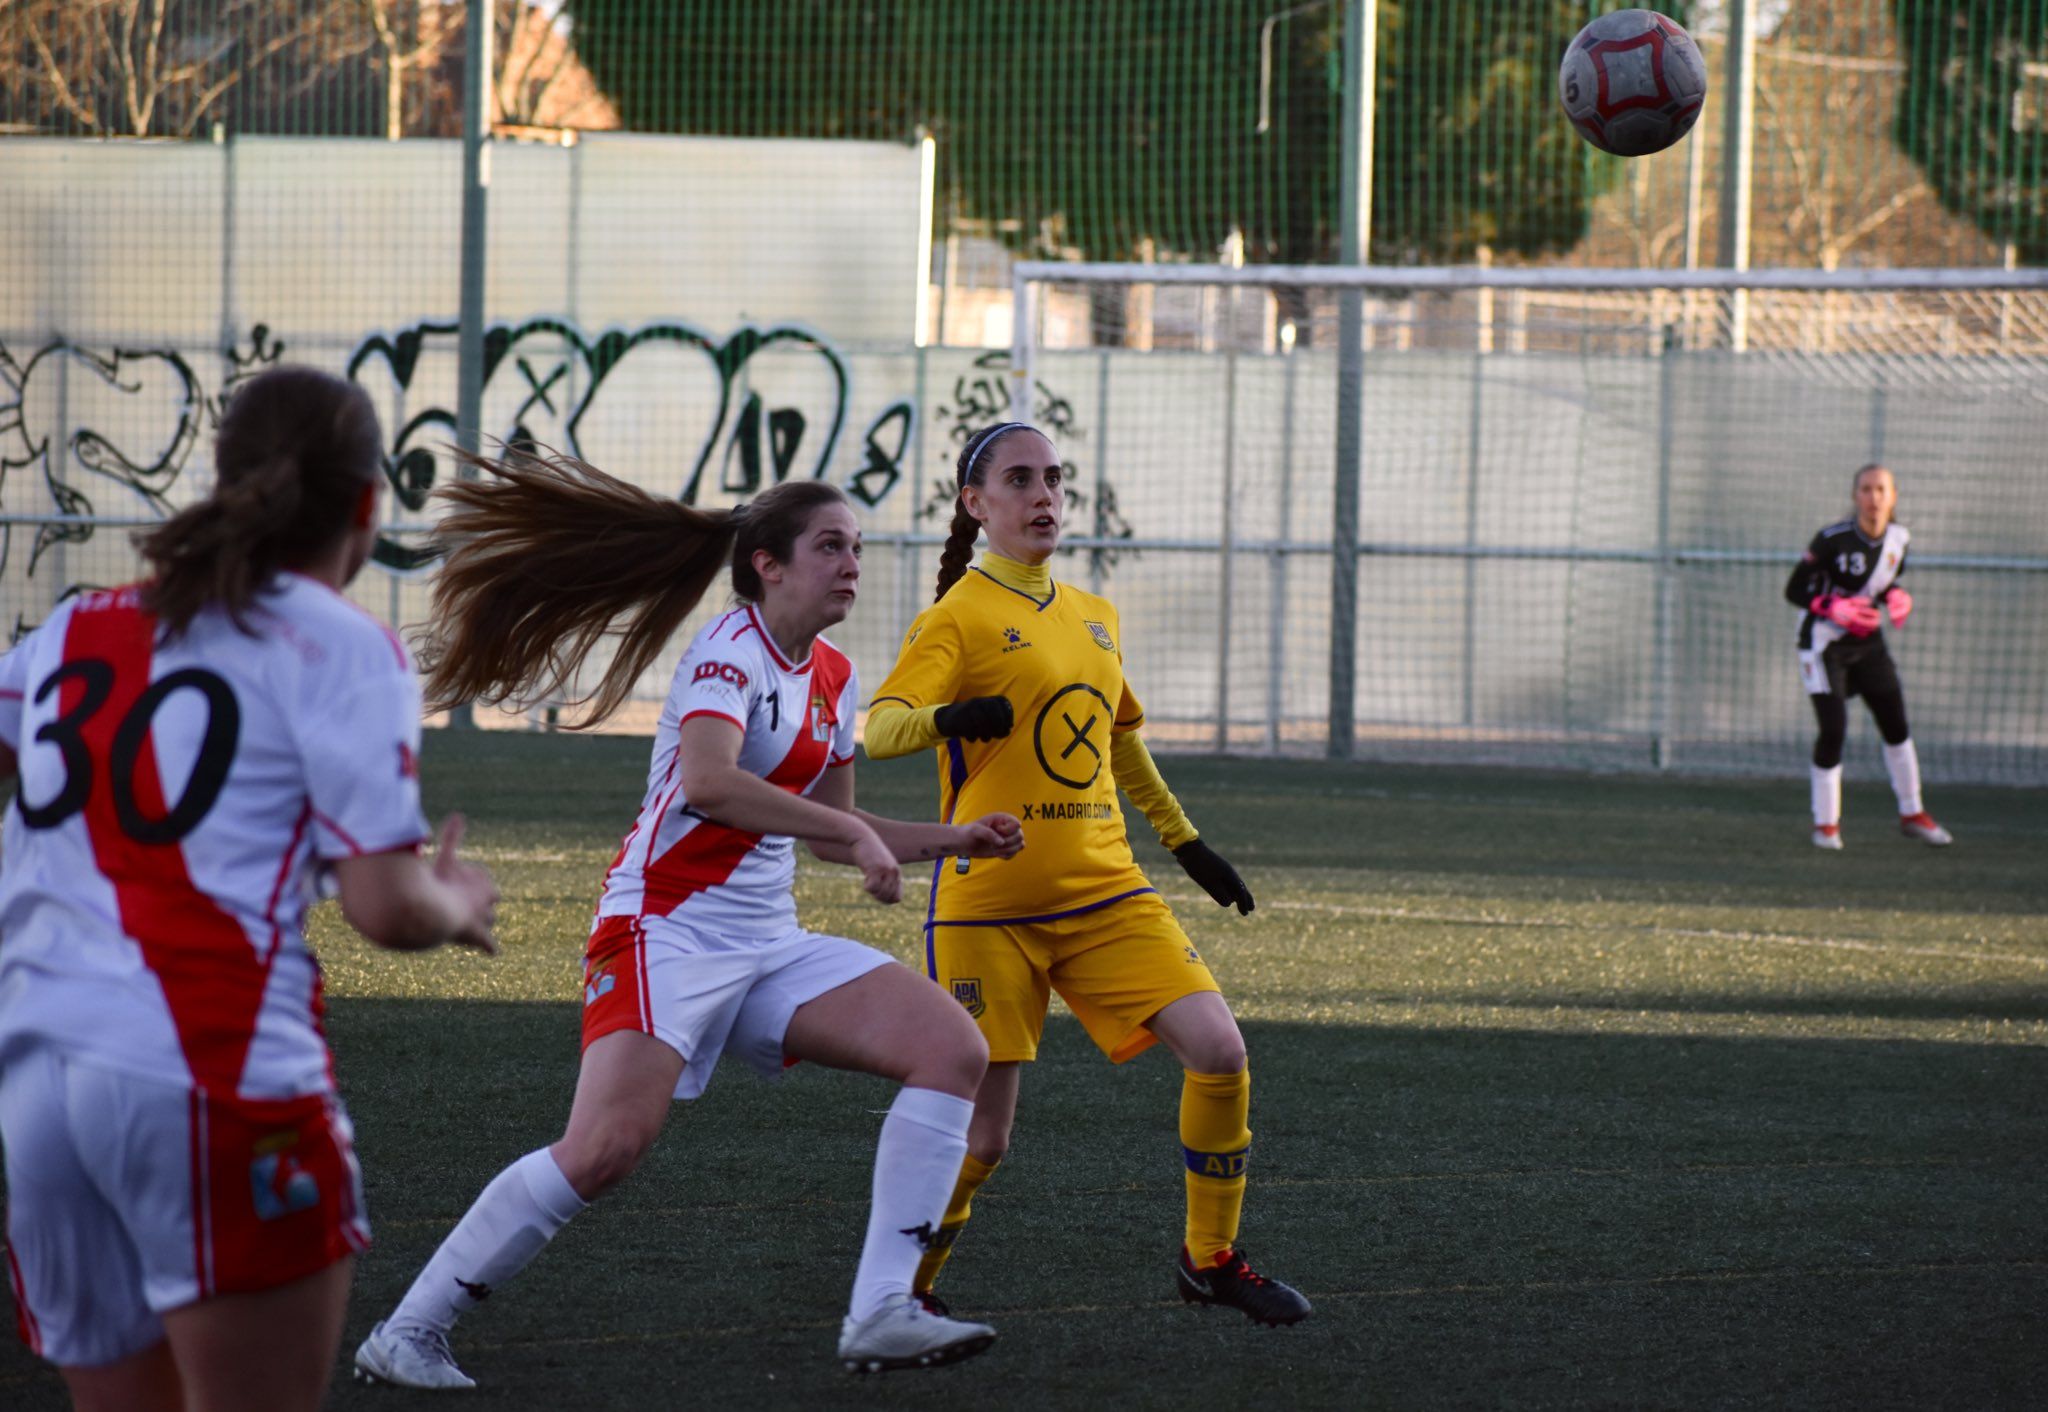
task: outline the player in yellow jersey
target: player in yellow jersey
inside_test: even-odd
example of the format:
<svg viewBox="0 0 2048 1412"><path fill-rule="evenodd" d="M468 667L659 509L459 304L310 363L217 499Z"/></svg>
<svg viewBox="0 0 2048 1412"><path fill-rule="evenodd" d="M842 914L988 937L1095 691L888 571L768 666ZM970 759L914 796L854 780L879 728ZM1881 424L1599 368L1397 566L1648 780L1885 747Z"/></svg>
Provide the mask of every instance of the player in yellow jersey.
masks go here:
<svg viewBox="0 0 2048 1412"><path fill-rule="evenodd" d="M1064 497L1060 458L1048 439L1025 423L987 427L965 445L955 471L960 494L940 566L938 600L910 629L895 668L874 697L865 733L868 753L879 760L937 747L945 819L1006 810L1023 818L1033 846L999 867L957 859L938 863L925 930L927 969L979 1022L992 1060L977 1096L960 1180L913 1288L936 1305L931 1285L968 1217L972 1198L1006 1153L1019 1093L1020 1065L1034 1059L1052 989L1058 991L1111 1062L1121 1063L1162 1040L1185 1068L1179 1120L1188 1208L1177 1282L1186 1301L1235 1307L1263 1324L1294 1324L1311 1311L1297 1290L1251 1271L1236 1243L1250 1140L1245 1043L1211 973L1133 857L1118 801L1119 788L1137 804L1181 866L1218 903L1251 912L1254 899L1234 869L1200 840L1137 735L1144 713L1123 674L1120 619L1109 601L1052 580L1047 564L1059 543ZM971 570L966 561L983 531L990 549Z"/></svg>

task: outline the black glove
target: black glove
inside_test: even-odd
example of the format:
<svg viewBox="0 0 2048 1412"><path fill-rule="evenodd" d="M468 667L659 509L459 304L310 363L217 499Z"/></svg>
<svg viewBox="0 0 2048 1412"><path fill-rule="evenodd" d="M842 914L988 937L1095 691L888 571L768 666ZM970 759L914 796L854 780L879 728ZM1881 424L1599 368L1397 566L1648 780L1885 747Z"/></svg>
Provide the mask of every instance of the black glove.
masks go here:
<svg viewBox="0 0 2048 1412"><path fill-rule="evenodd" d="M943 735L977 741L1007 737L1013 728L1013 711L1009 699L1001 696L988 696L955 703L939 708L934 717L934 724Z"/></svg>
<svg viewBox="0 0 2048 1412"><path fill-rule="evenodd" d="M1190 841L1173 850L1173 854L1184 870L1220 906L1236 905L1241 915L1248 914L1255 908L1255 902L1248 888L1233 866L1217 854L1198 838Z"/></svg>

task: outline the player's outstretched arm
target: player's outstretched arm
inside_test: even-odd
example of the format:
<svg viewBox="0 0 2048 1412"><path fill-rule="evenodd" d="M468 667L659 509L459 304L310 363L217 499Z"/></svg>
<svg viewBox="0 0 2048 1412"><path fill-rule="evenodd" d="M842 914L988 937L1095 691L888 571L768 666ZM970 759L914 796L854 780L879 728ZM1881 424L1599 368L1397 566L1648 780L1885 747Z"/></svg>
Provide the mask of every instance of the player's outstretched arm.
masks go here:
<svg viewBox="0 0 2048 1412"><path fill-rule="evenodd" d="M459 857L458 849L466 825L462 815L452 813L443 823L432 859L405 850L343 859L334 864L344 916L363 935L377 945L396 950L425 950L450 942L494 955L498 948L492 932L499 892L486 870Z"/></svg>
<svg viewBox="0 0 2048 1412"><path fill-rule="evenodd" d="M802 840L821 856L860 868L864 889L879 902L894 903L901 898L901 873L895 857L868 823L854 814L784 790L737 765L743 732L730 719L706 713L683 721L679 731L678 752L683 793L692 809L730 828L752 833L784 835ZM818 852L820 844L834 852Z"/></svg>
<svg viewBox="0 0 2048 1412"><path fill-rule="evenodd" d="M1020 822L1010 814L994 813L962 825L906 821L879 816L854 807L854 766L850 763L832 768L812 792L811 799L828 807L847 811L868 825L900 862L929 861L944 857L1011 858L1025 846ZM847 851L834 843L811 841L810 850L823 861L843 863L852 861Z"/></svg>

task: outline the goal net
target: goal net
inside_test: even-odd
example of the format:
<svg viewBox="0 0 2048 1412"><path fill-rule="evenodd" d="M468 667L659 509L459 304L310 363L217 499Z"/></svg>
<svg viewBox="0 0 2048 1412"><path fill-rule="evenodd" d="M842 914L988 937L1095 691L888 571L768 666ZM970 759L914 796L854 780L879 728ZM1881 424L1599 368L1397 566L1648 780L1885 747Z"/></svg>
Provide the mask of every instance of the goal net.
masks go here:
<svg viewBox="0 0 2048 1412"><path fill-rule="evenodd" d="M1153 737L1178 748L1605 768L1797 773L1814 735L1794 656L1800 615L1782 593L1815 531L1850 515L1852 474L1871 460L1895 469L1916 614L1889 637L1926 773L1937 780L2048 782L2048 271L1728 272L1024 265L1017 269L1012 377L1070 463L1070 565L1060 571L1114 598ZM1849 767L1878 774L1875 728L1853 705Z"/></svg>

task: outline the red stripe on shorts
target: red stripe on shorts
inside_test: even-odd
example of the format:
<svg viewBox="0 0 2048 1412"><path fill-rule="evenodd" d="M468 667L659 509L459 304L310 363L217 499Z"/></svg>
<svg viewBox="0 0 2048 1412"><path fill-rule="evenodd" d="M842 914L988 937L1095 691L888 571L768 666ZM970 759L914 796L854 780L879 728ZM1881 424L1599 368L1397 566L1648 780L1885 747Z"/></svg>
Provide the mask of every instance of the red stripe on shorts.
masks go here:
<svg viewBox="0 0 2048 1412"><path fill-rule="evenodd" d="M43 1349L39 1323L28 1304L25 1287L11 1244L7 1250L8 1272L15 1302L17 1331L22 1342L35 1354L42 1355Z"/></svg>

